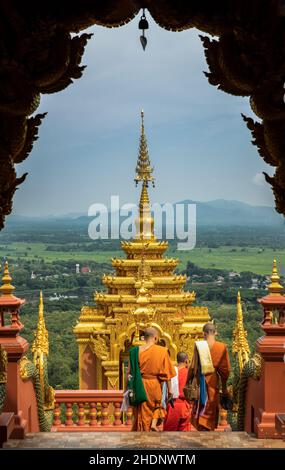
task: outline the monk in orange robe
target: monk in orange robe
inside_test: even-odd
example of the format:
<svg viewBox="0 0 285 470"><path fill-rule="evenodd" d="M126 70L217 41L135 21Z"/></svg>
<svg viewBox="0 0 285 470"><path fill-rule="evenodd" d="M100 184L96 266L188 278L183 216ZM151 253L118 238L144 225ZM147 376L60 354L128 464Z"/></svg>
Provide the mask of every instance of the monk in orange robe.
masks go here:
<svg viewBox="0 0 285 470"><path fill-rule="evenodd" d="M214 373L205 374L206 392L206 400L205 404L201 404L200 400L196 400L192 408L191 417L191 422L196 429L200 431L214 430L218 425L219 413L220 395L219 390L221 381L222 393L224 396L228 396L227 386L227 382L230 372L230 362L227 347L224 343L216 341L215 339L217 332L214 324L208 322L203 328L204 338L208 344L214 369ZM188 380L191 380L196 370L197 375L197 369L196 364L199 363L199 357L197 348L195 346L192 362L189 369Z"/></svg>
<svg viewBox="0 0 285 470"><path fill-rule="evenodd" d="M173 408L169 402L167 409L167 414L166 418L164 422L163 431L190 431L191 428L190 423L190 404L186 401L183 390L186 384L188 373L188 364L189 360L187 354L183 352L179 352L177 355L177 380L178 390L173 383L176 378L172 379L172 391L174 400L173 401Z"/></svg>
<svg viewBox="0 0 285 470"><path fill-rule="evenodd" d="M175 377L176 373L169 356L168 351L165 347L159 346L155 343L158 341L158 331L154 328L147 328L144 333L145 345L139 348L139 364L144 387L147 395L148 400L142 403L137 406L133 407L133 431L151 431L152 423L159 419L164 419L165 411L162 405L162 382L166 381L168 386L168 394L171 395L171 378ZM159 430L154 427L153 430Z"/></svg>

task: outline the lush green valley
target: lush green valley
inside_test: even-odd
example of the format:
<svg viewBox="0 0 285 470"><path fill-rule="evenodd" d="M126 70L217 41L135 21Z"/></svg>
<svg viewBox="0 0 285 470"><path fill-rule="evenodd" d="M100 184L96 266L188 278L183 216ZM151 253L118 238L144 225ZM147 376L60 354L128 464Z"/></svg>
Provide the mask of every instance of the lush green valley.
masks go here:
<svg viewBox="0 0 285 470"><path fill-rule="evenodd" d="M45 316L50 342L49 371L50 381L55 388L78 388L77 346L72 330L78 318L81 306L87 303L93 303L93 291L102 289L101 278L104 273L112 272L110 259L115 256L123 256L118 241L108 240L89 241L84 225L75 228L59 223L55 226L45 225L36 227L32 224L8 227L0 233L0 261L8 260L17 295L26 298L26 303L22 309L21 317L25 327L23 334L31 343L37 323L39 291L43 290L45 305ZM187 289L196 291L196 305L208 306L211 316L218 326L219 339L226 342L231 350L232 333L235 321L237 291L241 291L243 303L244 319L250 345L253 350L255 341L262 333L260 326L263 313L256 300L266 293L266 287L271 270L273 258L276 257L281 274L284 274L285 258L285 235L283 229L254 228L205 227L197 232L197 247L191 251L176 251L176 241L170 241L167 255L182 259L178 269L187 275Z"/></svg>

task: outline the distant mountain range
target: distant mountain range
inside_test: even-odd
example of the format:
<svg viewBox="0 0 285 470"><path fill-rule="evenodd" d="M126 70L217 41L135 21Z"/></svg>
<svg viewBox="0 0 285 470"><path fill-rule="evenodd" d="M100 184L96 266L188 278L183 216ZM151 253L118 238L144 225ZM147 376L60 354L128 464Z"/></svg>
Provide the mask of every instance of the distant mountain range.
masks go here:
<svg viewBox="0 0 285 470"><path fill-rule="evenodd" d="M266 206L253 206L249 204L233 200L228 200L218 199L213 201L203 202L187 200L179 202L183 204L196 204L196 211L197 225L224 225L253 226L251 225L260 226L264 225L269 226L284 225L285 220L283 216L277 213L274 207Z"/></svg>
<svg viewBox="0 0 285 470"><path fill-rule="evenodd" d="M285 220L283 216L277 213L273 207L267 206L255 206L245 203L239 201L218 199L212 201L204 202L189 200L180 201L175 204L196 204L196 210L197 226L276 226L283 226ZM22 225L35 223L71 225L83 225L88 224L94 217L89 217L83 213L71 213L59 216L31 217L12 215L7 218L7 225Z"/></svg>

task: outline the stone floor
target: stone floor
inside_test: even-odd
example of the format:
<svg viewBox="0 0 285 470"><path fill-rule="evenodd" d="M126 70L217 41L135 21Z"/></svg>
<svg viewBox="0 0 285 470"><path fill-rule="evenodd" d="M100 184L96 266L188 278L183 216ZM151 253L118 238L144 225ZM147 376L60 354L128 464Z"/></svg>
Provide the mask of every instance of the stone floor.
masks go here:
<svg viewBox="0 0 285 470"><path fill-rule="evenodd" d="M285 448L285 441L273 439L258 439L244 432L183 432L145 433L121 432L78 432L74 433L62 432L56 432L54 433L47 433L27 434L26 440L9 440L3 447L8 448L94 448L98 449L111 448L146 449L165 448L169 449L186 448Z"/></svg>

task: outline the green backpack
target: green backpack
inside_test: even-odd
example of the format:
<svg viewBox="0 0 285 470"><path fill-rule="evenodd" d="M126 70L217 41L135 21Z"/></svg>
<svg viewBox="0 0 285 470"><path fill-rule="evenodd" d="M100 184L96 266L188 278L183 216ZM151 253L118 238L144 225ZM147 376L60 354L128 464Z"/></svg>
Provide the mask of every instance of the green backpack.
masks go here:
<svg viewBox="0 0 285 470"><path fill-rule="evenodd" d="M141 403L147 401L147 397L146 392L144 387L140 370L139 365L139 347L137 346L131 349L129 353L130 357L130 373L127 385L127 389L129 390L129 401L131 406L137 406Z"/></svg>

